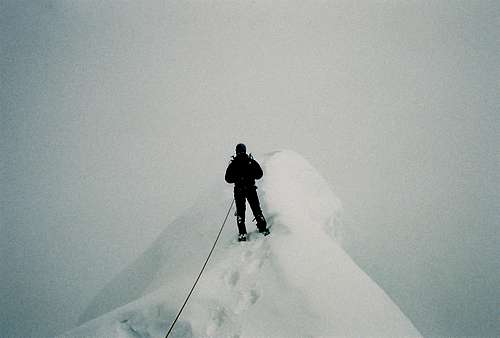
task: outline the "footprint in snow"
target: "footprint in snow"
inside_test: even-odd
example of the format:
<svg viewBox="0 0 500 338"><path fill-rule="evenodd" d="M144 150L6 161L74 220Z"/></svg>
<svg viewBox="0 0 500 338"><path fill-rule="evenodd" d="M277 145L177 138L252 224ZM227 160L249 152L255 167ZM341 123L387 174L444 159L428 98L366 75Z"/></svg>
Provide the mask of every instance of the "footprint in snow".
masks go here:
<svg viewBox="0 0 500 338"><path fill-rule="evenodd" d="M240 313L246 310L252 305L253 305L257 302L261 295L261 291L256 288L251 288L251 289L243 291L240 294L237 306L236 305L235 313L239 314Z"/></svg>
<svg viewBox="0 0 500 338"><path fill-rule="evenodd" d="M240 274L239 271L235 270L230 270L224 275L224 279L227 286L230 287L235 287L238 282L240 278Z"/></svg>
<svg viewBox="0 0 500 338"><path fill-rule="evenodd" d="M223 306L219 306L210 310L210 318L205 330L206 336L211 337L239 337L240 333L240 328L237 322L234 321L234 313L228 309Z"/></svg>

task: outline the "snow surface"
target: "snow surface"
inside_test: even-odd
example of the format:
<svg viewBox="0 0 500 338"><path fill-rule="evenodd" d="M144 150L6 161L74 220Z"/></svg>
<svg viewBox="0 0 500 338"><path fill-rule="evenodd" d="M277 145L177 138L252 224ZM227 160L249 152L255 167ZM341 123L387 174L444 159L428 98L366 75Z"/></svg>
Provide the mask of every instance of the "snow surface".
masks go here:
<svg viewBox="0 0 500 338"><path fill-rule="evenodd" d="M262 206L271 228L271 236L263 237L255 231L255 225L249 222L253 217L247 213L247 227L250 232L250 242L236 243L236 226L232 211L215 252L189 302L172 332L171 337L199 337L203 336L232 337L362 336L409 337L422 336L379 286L356 265L341 247L339 237L341 226L341 204L322 177L299 155L291 151L278 151L258 158L264 169L264 178L259 183L259 192ZM199 199L192 208L168 227L142 256L114 279L96 298L81 318L82 325L60 336L63 337L164 337L201 267L208 253L232 198L232 187L222 181Z"/></svg>

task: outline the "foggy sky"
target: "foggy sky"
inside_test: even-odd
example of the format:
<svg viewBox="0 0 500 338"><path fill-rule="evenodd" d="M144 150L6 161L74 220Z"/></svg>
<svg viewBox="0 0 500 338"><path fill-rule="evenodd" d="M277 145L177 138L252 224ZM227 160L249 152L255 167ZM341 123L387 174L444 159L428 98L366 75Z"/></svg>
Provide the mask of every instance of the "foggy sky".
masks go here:
<svg viewBox="0 0 500 338"><path fill-rule="evenodd" d="M500 133L500 5L494 1L236 2L156 2L136 3L92 1L3 1L0 5L1 145L0 330L4 336L42 336L56 334L73 327L83 310L100 288L136 257L213 182L221 179L235 144L242 141L256 155L282 148L298 151L320 171L345 206L345 248L358 264L384 289L425 336L499 335L500 263L499 241Z"/></svg>

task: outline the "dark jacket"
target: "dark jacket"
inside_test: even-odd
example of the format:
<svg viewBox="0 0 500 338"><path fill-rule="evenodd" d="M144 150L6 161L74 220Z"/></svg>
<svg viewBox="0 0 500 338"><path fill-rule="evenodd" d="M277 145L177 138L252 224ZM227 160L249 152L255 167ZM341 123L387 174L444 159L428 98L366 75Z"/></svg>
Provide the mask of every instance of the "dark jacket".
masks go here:
<svg viewBox="0 0 500 338"><path fill-rule="evenodd" d="M251 187L255 185L255 180L259 179L263 176L263 172L259 164L251 157L246 154L242 153L236 155L230 163L226 171L225 178L226 182L235 184L235 187Z"/></svg>

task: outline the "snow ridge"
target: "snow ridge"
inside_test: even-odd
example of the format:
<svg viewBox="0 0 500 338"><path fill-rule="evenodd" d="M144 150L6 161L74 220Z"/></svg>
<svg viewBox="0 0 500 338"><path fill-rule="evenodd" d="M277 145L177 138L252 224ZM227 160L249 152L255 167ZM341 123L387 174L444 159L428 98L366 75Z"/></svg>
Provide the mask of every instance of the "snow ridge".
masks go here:
<svg viewBox="0 0 500 338"><path fill-rule="evenodd" d="M259 186L259 193L265 214L271 227L271 236L265 237L255 231L249 233L249 242L237 243L236 238L236 226L229 219L218 246L188 304L172 332L172 337L248 337L263 336L284 337L307 336L421 336L411 323L383 291L352 261L339 244L342 206L325 181L301 156L291 151L278 151L261 157L265 176ZM65 334L60 337L163 337L168 329L192 284L220 223L221 210L226 210L232 197L231 187L220 183L213 191L201 198L185 216L171 225L139 260L116 278L112 284L124 286L122 293L116 289L112 298L97 300L87 311L87 316L98 317ZM134 279L138 271L148 271L143 280ZM103 291L100 296L106 298L107 294ZM105 290L114 289L110 284Z"/></svg>

